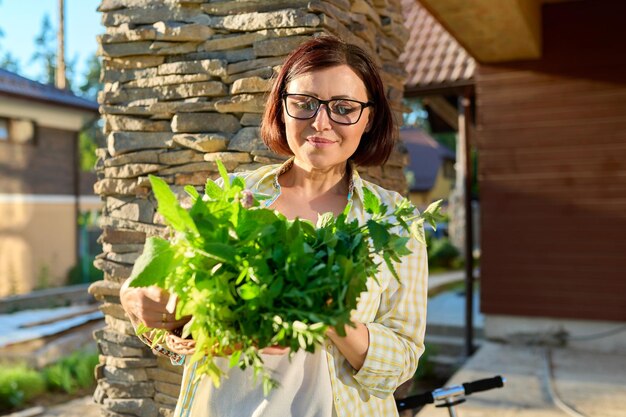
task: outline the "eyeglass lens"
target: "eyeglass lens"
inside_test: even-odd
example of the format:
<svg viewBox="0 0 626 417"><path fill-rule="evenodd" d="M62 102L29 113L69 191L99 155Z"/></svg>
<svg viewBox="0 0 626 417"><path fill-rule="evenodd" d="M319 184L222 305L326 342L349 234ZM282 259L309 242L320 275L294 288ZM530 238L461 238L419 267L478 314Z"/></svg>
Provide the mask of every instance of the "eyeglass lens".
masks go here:
<svg viewBox="0 0 626 417"><path fill-rule="evenodd" d="M337 99L328 101L327 108L327 112L332 121L343 124L352 124L357 123L360 118L363 108L362 104L356 101L345 99ZM310 119L316 115L321 105L320 100L314 97L303 95L291 94L286 96L286 109L289 116L299 119Z"/></svg>

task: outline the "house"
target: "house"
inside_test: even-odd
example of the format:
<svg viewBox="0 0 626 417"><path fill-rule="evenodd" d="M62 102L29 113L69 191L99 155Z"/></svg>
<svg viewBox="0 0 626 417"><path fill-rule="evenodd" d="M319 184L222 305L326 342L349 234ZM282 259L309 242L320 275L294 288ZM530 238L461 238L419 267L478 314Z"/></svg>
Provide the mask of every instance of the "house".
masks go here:
<svg viewBox="0 0 626 417"><path fill-rule="evenodd" d="M78 263L78 215L80 211L97 209L100 205L99 198L93 195L92 187L95 177L79 173L78 165L78 134L81 128L98 117L98 104L76 96L71 93L24 78L16 74L0 69L0 296L26 292L39 287L65 284L70 269Z"/></svg>
<svg viewBox="0 0 626 417"><path fill-rule="evenodd" d="M557 341L580 348L625 352L626 332L613 331L626 325L626 255L626 119L626 55L624 51L626 3L619 0L578 1L466 1L461 9L454 0L420 0L421 5L478 61L474 78L474 92L467 97L473 103L467 107L475 116L476 130L469 129L469 142L474 145L480 162L478 169L481 209L481 309L485 316L485 330L487 337L505 340Z"/></svg>
<svg viewBox="0 0 626 417"><path fill-rule="evenodd" d="M416 128L402 128L400 132L400 138L409 153L409 163L406 169L409 186L409 198L416 207L426 207L430 203L440 199L447 200L451 193L455 178L454 164L456 155L450 150L439 143L422 129Z"/></svg>

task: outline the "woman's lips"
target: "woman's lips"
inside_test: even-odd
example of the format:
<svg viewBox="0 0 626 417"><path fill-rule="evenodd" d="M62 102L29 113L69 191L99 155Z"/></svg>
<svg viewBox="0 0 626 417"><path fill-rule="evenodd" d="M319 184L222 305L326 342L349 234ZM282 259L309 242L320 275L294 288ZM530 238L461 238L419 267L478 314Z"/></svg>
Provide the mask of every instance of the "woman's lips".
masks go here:
<svg viewBox="0 0 626 417"><path fill-rule="evenodd" d="M329 139L321 137L312 136L307 138L307 142L309 142L312 146L320 148L322 148L330 146L336 143L337 142L330 139Z"/></svg>

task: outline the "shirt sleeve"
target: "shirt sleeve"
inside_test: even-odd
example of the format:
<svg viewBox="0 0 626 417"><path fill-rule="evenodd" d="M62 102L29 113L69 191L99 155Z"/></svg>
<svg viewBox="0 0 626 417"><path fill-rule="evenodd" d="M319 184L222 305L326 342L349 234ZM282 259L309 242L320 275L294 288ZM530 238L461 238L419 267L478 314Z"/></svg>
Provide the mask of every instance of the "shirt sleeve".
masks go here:
<svg viewBox="0 0 626 417"><path fill-rule="evenodd" d="M402 262L395 264L400 281L396 280L387 268L383 268L380 274L388 274L388 286L381 292L380 305L373 322L366 324L369 332L369 346L363 366L354 375L355 380L367 391L376 397L385 398L393 393L398 386L413 376L417 368L419 359L424 350L424 339L426 318L428 265L426 247L412 237L406 246L413 252L402 258Z"/></svg>

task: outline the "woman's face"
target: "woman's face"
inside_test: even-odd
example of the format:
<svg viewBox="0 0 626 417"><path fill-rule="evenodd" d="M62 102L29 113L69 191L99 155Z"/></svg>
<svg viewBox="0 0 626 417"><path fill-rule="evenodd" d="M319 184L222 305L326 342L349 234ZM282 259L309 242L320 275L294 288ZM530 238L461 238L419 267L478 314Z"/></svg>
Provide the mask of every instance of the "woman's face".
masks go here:
<svg viewBox="0 0 626 417"><path fill-rule="evenodd" d="M327 169L339 166L345 166L346 161L354 154L366 129L369 130L372 115L370 107L365 108L356 124L344 125L330 119L327 110L327 105L321 105L315 116L311 119L301 120L291 117L283 105L283 117L285 124L287 142L299 166L306 169ZM346 64L303 74L292 80L286 85L286 94L302 94L315 97L321 100L344 99L355 100L363 103L368 102L368 96L366 88L363 82L355 72ZM345 108L334 108L341 111Z"/></svg>

